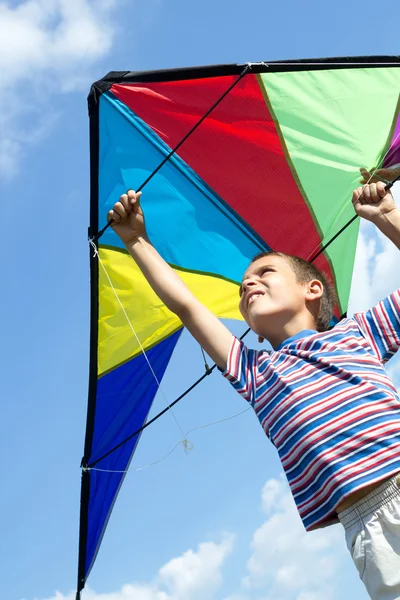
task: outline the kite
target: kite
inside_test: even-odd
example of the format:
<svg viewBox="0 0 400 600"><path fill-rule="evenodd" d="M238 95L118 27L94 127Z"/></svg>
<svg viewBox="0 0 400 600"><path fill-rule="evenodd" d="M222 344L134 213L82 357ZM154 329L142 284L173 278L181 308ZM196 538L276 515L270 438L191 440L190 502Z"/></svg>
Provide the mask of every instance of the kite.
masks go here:
<svg viewBox="0 0 400 600"><path fill-rule="evenodd" d="M78 581L78 599L95 560L117 495L144 427L157 389L182 331L182 323L158 299L112 229L107 226L107 213L125 190L146 188L142 198L149 237L160 254L179 274L196 296L220 318L242 319L238 309L238 286L251 259L261 251L277 250L312 261L330 277L337 291L336 321L347 310L359 226L350 202L352 190L359 184L359 167L374 168L400 163L400 57L356 57L226 65L148 72L112 72L92 86L89 97L91 172L91 201L89 239L91 243L91 319L88 411L82 471Z"/></svg>

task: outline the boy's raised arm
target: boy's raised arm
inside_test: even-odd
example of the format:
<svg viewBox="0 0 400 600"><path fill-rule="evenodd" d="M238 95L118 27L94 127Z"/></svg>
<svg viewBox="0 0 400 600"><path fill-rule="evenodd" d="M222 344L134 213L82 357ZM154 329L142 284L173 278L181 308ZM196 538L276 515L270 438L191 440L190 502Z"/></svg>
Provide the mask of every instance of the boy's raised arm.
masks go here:
<svg viewBox="0 0 400 600"><path fill-rule="evenodd" d="M140 193L129 190L127 194L123 194L108 215L108 220L113 219L112 227L124 244L154 291L167 307L179 317L185 326L218 366L222 369L226 369L229 351L232 340L232 334L211 311L206 308L190 291L174 270L168 265L151 244L146 233L143 210L140 205Z"/></svg>
<svg viewBox="0 0 400 600"><path fill-rule="evenodd" d="M360 216L372 222L400 249L400 210L395 203L392 194L386 190L384 182L371 183L358 188L353 192L353 203L356 213Z"/></svg>

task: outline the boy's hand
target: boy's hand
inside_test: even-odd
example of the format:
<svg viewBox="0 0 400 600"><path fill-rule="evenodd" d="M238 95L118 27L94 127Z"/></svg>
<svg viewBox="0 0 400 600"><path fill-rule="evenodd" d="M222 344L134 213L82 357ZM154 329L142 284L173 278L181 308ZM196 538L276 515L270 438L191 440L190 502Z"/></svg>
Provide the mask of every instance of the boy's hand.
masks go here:
<svg viewBox="0 0 400 600"><path fill-rule="evenodd" d="M373 175L365 168L360 168L361 177L360 184L376 183L380 181L390 182L400 175L400 167L390 167L386 168L381 168L374 171Z"/></svg>
<svg viewBox="0 0 400 600"><path fill-rule="evenodd" d="M142 236L146 236L146 232L144 220L144 214L140 204L140 200L141 192L136 192L132 190L128 190L126 194L121 195L119 201L115 203L114 208L108 212L108 220L113 220L111 226L124 243L128 244L133 242Z"/></svg>
<svg viewBox="0 0 400 600"><path fill-rule="evenodd" d="M392 211L396 209L393 197L390 191L386 191L384 182L378 182L365 185L354 190L353 195L352 202L356 213L361 217L376 224L383 217Z"/></svg>

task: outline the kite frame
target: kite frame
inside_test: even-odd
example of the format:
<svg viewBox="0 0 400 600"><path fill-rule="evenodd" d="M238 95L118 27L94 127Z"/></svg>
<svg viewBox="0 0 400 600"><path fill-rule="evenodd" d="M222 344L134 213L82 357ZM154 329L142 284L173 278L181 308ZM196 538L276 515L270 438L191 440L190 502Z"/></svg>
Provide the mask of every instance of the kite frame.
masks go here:
<svg viewBox="0 0 400 600"><path fill-rule="evenodd" d="M215 77L240 75L246 66L250 66L250 73L268 73L359 68L400 67L400 55L397 56L365 56L291 60L237 64L226 64L139 72L125 71L111 71L106 76L92 84L88 98L88 107L90 123L90 224L88 233L90 239L96 238L98 230L99 126L99 98L115 84L127 83L151 83ZM89 381L87 415L84 449L84 455L81 462L82 475L81 486L79 544L77 595L78 599L96 559L118 492L116 494L105 523L90 565L85 576L87 536L88 532L88 512L90 496L90 471L86 470L92 450L96 404L98 373L97 374L98 360L97 354L99 302L98 289L99 267L97 258L90 245L90 291L91 295Z"/></svg>

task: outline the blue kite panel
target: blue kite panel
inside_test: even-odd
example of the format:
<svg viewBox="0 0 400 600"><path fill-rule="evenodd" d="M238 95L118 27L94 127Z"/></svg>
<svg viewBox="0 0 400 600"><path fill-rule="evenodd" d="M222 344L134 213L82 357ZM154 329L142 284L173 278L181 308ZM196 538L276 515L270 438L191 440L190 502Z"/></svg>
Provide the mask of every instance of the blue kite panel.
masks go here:
<svg viewBox="0 0 400 600"><path fill-rule="evenodd" d="M92 453L88 462L89 466L110 450L143 426L146 420L158 386L143 354L138 356L99 379L97 391L96 408ZM95 558L114 503L123 480L126 473L107 472L90 470L90 491L86 561L86 577L87 577ZM150 363L159 381L161 381L174 348L182 331L180 330L146 352ZM140 436L140 433L108 456L98 462L94 467L106 471L126 471Z"/></svg>

